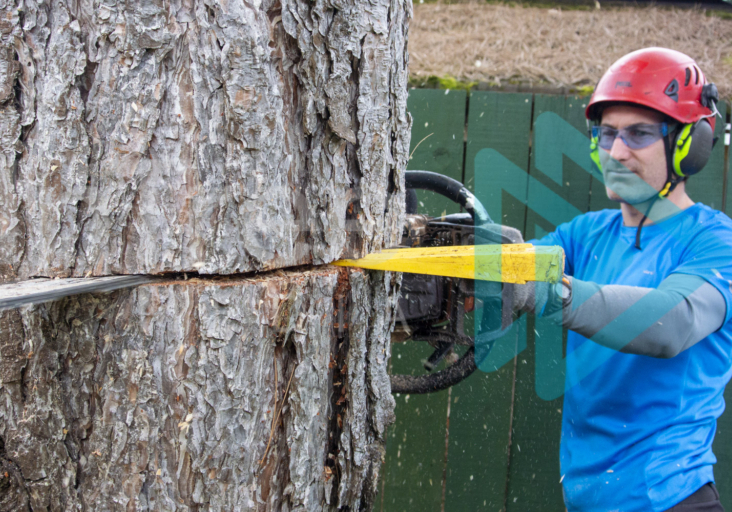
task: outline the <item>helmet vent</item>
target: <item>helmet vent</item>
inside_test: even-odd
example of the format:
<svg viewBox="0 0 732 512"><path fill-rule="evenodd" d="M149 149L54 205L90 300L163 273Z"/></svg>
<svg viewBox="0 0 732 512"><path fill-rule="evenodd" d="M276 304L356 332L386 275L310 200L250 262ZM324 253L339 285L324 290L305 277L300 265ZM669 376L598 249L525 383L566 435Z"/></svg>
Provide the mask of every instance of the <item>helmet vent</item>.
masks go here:
<svg viewBox="0 0 732 512"><path fill-rule="evenodd" d="M668 85L663 93L665 94L674 101L678 103L678 97L679 85L677 80L673 79Z"/></svg>
<svg viewBox="0 0 732 512"><path fill-rule="evenodd" d="M695 66L694 65L695 75L695 85L698 85L699 81L699 77L700 73L699 69Z"/></svg>
<svg viewBox="0 0 732 512"><path fill-rule="evenodd" d="M685 80L684 85L685 87L688 86L691 78L691 71L688 67L686 68L685 69Z"/></svg>

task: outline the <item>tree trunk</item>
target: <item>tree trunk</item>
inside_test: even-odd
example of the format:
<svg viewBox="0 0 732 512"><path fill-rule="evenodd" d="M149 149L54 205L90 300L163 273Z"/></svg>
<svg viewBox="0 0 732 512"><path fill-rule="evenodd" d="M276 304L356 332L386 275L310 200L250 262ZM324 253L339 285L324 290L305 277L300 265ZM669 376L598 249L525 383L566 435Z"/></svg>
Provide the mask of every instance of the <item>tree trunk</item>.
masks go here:
<svg viewBox="0 0 732 512"><path fill-rule="evenodd" d="M7 276L77 276L180 271L225 274L332 261L340 257L361 255L398 240L403 199L401 170L405 167L409 138L406 108L406 26L412 3L406 1L268 0L218 2L197 0L125 2L59 1L24 1L21 6L6 0L0 31L4 45L0 62L1 140L3 144L1 240L3 268Z"/></svg>
<svg viewBox="0 0 732 512"><path fill-rule="evenodd" d="M3 315L3 345L0 350L2 446L2 510L319 510L331 508L370 509L384 452L385 427L394 414L387 369L393 277L327 268L247 278L235 277L215 281L195 279L142 286L131 291L79 296Z"/></svg>
<svg viewBox="0 0 732 512"><path fill-rule="evenodd" d="M409 144L409 120L406 110L406 40L410 0L146 0L141 2L73 0L0 0L0 283L27 278L169 273L171 280L107 294L81 295L43 305L0 313L0 510L277 510L370 509L374 497L387 425L394 414L387 373L390 328L397 284L395 275L318 267L340 257L357 257L397 242L401 234L404 170Z"/></svg>

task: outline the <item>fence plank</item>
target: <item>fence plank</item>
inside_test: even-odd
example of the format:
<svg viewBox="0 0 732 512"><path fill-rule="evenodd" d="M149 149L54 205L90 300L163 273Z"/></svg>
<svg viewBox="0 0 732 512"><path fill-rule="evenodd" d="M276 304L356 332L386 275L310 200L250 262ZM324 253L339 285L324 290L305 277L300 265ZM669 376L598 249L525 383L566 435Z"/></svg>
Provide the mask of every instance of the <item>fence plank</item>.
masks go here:
<svg viewBox="0 0 732 512"><path fill-rule="evenodd" d="M558 512L564 510L560 481L558 453L561 429L562 396L547 402L538 396L536 378L536 343L563 344L563 332L561 328L541 319L529 318L527 349L518 357L512 439L510 454L507 511L540 510ZM586 212L590 205L591 174L567 157L557 158L553 167L545 161L537 162L537 158L546 160L546 151L540 154L541 148L554 147L561 152L564 134L558 125L554 130L550 124L535 121L544 113L553 112L581 133L585 133L584 100L575 96L565 97L561 96L535 95L533 113L534 125L530 176L568 202L573 208L567 208L566 218L559 218L563 222L571 220L572 211ZM526 238L538 237L556 227L543 217L551 214L555 218L559 212L555 207L551 212L543 212L538 199L529 188ZM576 158L577 154L571 147L566 151ZM544 116L544 120L556 119Z"/></svg>
<svg viewBox="0 0 732 512"><path fill-rule="evenodd" d="M493 373L477 372L464 382L453 388L450 421L448 464L445 511L454 511L486 509L499 511L504 507L507 472L507 448L510 437L511 407L514 368L513 357L508 357L509 363ZM527 169L531 110L531 94L505 94L489 92L473 92L469 104L465 183L484 204L495 221L523 227L525 212L524 197L515 198L502 191L501 179L506 179L506 175L492 175L493 168L476 165L476 157L482 149L498 149L504 156L523 169ZM518 342L517 328L497 343L509 344L512 351Z"/></svg>
<svg viewBox="0 0 732 512"><path fill-rule="evenodd" d="M553 337L562 343L562 328L551 329L538 324L532 315L528 320L528 328L527 347L518 357L516 372L515 395L512 442L510 448L509 478L507 488L507 511L541 510L547 512L564 512L564 506L560 482L559 459L559 443L560 439L563 397L546 402L537 396L535 373L537 336L541 336L540 342L546 342L546 338Z"/></svg>
<svg viewBox="0 0 732 512"><path fill-rule="evenodd" d="M411 134L411 157L408 164L408 169L433 171L451 177L462 182L463 174L465 116L467 96L465 91L456 91L429 89L411 89L408 99L408 109L414 118ZM419 213L435 216L459 211L459 206L444 197L428 191L418 191L418 198L420 202Z"/></svg>
<svg viewBox="0 0 732 512"><path fill-rule="evenodd" d="M421 396L397 397L396 420L388 435L384 484L383 511L415 510L440 510L445 459L445 438L447 418L447 392ZM409 94L408 109L413 117L409 169L437 172L462 181L467 92L424 89L412 89ZM392 357L393 373L424 373L422 362L432 353L427 343L395 343ZM431 192L419 191L418 198L420 202L419 213L435 216L459 211L459 206L445 198Z"/></svg>
<svg viewBox="0 0 732 512"><path fill-rule="evenodd" d="M498 511L504 508L507 470L507 446L509 438L511 397L514 368L513 361L495 372L486 374L479 370L452 389L450 420L445 511L488 510ZM516 339L516 332L511 332L508 336Z"/></svg>
<svg viewBox="0 0 732 512"><path fill-rule="evenodd" d="M587 212L589 208L590 173L566 156L556 165L547 165L547 162L536 162L537 144L542 143L544 147L556 147L558 152L562 152L565 134L559 125L554 130L550 124L542 124L543 130L536 127L536 122L544 113L554 113L567 122L576 130L578 138L587 131L583 105L587 100L576 96L541 95L536 94L534 99L533 118L535 128L533 134L534 140L530 171L531 176L564 199L581 212ZM538 199L533 197L529 191L529 212L527 216L527 236L533 236L532 229L538 217L546 216L547 212L535 211L542 208L536 204ZM549 176L538 169L540 168L555 175ZM573 148L567 148L566 153L574 153ZM588 150L580 150L583 157ZM539 155L544 160L548 159L543 155ZM543 138L538 142L537 137ZM572 220L568 217L565 221Z"/></svg>
<svg viewBox="0 0 732 512"><path fill-rule="evenodd" d="M509 197L503 200L502 212L497 212L495 206L489 198L493 198L494 189L489 170L483 171L485 175L476 177L475 160L478 153L485 148L495 149L520 168L527 170L529 161L529 141L532 100L532 94L485 92L478 91L471 93L468 116L468 136L466 146L465 169L465 186L483 201L494 221L522 229L525 221L525 208L524 203L513 201Z"/></svg>
<svg viewBox="0 0 732 512"><path fill-rule="evenodd" d="M694 201L702 203L714 209L723 210L724 158L724 128L727 110L727 106L725 102L720 102L719 109L723 119L717 118L715 129L715 136L720 138L715 146L709 161L703 170L699 174L692 176L687 180L686 189L688 194Z"/></svg>
<svg viewBox="0 0 732 512"><path fill-rule="evenodd" d="M388 433L382 504L382 510L388 512L398 512L416 510L439 511L442 498L442 486L445 457L445 435L447 419L447 391L424 395L406 395L396 396L396 422L390 428ZM432 348L425 342L407 342L392 344L392 374L413 374L424 373L421 362L431 355Z"/></svg>

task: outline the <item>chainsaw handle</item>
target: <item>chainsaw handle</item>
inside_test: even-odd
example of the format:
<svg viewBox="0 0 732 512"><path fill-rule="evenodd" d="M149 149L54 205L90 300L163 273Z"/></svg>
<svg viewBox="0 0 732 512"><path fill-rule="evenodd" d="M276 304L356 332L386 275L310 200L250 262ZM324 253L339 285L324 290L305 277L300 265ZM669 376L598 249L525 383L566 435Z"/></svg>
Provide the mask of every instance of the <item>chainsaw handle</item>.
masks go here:
<svg viewBox="0 0 732 512"><path fill-rule="evenodd" d="M405 171L405 185L407 189L419 189L428 190L442 195L463 207L473 218L476 225L494 223L480 201L461 183L453 178L429 171L415 170L417 171Z"/></svg>
<svg viewBox="0 0 732 512"><path fill-rule="evenodd" d="M462 381L477 369L474 356L474 348L470 347L466 353L455 363L447 368L436 373L418 376L404 375L390 375L392 393L417 394L425 394L440 391L448 388Z"/></svg>

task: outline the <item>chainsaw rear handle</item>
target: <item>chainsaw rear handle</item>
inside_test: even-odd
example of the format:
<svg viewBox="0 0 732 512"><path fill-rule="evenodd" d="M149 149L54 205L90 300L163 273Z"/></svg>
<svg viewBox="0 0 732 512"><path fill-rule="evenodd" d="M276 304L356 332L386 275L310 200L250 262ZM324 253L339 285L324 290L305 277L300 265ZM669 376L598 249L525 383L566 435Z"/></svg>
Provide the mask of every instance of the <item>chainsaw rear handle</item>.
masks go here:
<svg viewBox="0 0 732 512"><path fill-rule="evenodd" d="M463 207L473 218L476 225L488 224L493 222L483 206L468 189L464 187L462 183L447 176L428 171L415 170L417 171L405 171L405 185L407 189L419 189L428 190L444 196Z"/></svg>

